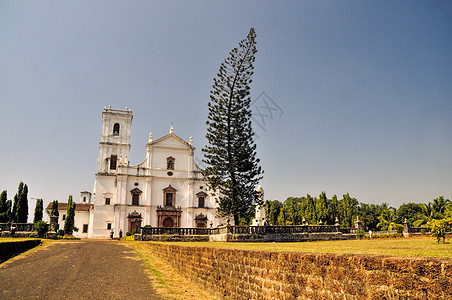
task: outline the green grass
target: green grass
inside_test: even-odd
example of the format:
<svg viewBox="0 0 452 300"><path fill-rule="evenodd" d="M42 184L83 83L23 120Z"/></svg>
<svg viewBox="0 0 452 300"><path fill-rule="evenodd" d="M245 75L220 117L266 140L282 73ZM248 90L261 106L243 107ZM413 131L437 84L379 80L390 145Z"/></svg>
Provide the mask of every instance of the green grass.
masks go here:
<svg viewBox="0 0 452 300"><path fill-rule="evenodd" d="M417 237L415 238L381 239L363 240L331 241L302 242L294 243L244 243L202 242L165 242L165 244L169 244L196 247L207 247L231 249L278 251L330 253L357 254L389 255L398 256L413 256L452 257L452 244L438 244L435 239L428 237Z"/></svg>

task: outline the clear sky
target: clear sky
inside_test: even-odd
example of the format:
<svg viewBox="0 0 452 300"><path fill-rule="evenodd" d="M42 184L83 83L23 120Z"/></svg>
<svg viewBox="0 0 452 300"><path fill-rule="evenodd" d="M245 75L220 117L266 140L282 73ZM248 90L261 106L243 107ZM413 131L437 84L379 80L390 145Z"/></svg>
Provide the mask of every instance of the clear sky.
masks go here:
<svg viewBox="0 0 452 300"><path fill-rule="evenodd" d="M7 190L9 200L16 192L19 181L24 181L29 187L29 198L45 198L45 204L53 200L66 201L71 193L78 202L79 191L92 191L97 164L102 108L109 105L117 109L128 107L134 111L131 136L131 164L139 163L145 158L145 144L151 131L155 139L167 134L172 121L176 134L187 140L193 135L197 158L202 158L201 149L205 143L207 108L210 90L220 64L254 26L257 34L257 52L252 86L258 151L265 173L262 182L266 199L285 200L288 196L319 195L323 190L329 196L347 193L365 203L388 203L396 207L405 202L428 202L440 195L450 198L452 187L452 1L104 1L4 1L0 5L0 189ZM265 109L265 103L275 110Z"/></svg>

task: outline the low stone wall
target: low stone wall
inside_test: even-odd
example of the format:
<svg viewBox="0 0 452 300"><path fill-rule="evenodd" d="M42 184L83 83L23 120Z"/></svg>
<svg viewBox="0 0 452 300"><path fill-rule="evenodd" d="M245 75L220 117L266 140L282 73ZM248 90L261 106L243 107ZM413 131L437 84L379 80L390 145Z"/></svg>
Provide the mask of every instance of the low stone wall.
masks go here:
<svg viewBox="0 0 452 300"><path fill-rule="evenodd" d="M305 242L309 241L330 240L341 240L356 239L356 234L343 234L339 232L337 233L328 233L299 233L291 234L293 233L270 234L233 234L227 233L212 235L209 236L209 241L214 242Z"/></svg>
<svg viewBox="0 0 452 300"><path fill-rule="evenodd" d="M20 232L15 232L14 237L17 238L28 238L30 237L37 238L38 236L37 232L31 231L18 231ZM4 231L0 232L0 237L11 237L11 232L9 231Z"/></svg>
<svg viewBox="0 0 452 300"><path fill-rule="evenodd" d="M209 240L209 236L207 235L153 235L145 235L135 234L134 236L134 240L150 241L175 242L208 242Z"/></svg>
<svg viewBox="0 0 452 300"><path fill-rule="evenodd" d="M452 299L452 259L378 256L283 252L232 250L201 247L178 246L155 243L148 243L153 252L191 280L200 284L217 294L221 299Z"/></svg>
<svg viewBox="0 0 452 300"><path fill-rule="evenodd" d="M41 243L41 240L37 239L35 240L25 240L21 241L3 242L0 243L0 263L5 261L10 258L26 251L37 246Z"/></svg>

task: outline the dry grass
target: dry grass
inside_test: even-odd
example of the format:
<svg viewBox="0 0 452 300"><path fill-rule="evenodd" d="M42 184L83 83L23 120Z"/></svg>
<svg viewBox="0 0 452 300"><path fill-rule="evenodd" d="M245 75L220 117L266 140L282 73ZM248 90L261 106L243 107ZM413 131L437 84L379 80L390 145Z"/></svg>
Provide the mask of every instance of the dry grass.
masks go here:
<svg viewBox="0 0 452 300"><path fill-rule="evenodd" d="M149 268L151 272L151 279L153 286L158 294L165 298L172 299L215 299L215 297L199 285L190 281L172 267L157 257L146 244L145 242L123 241L122 242L134 249Z"/></svg>
<svg viewBox="0 0 452 300"><path fill-rule="evenodd" d="M381 255L406 256L439 257L447 257L452 258L452 244L438 244L435 239L428 237L413 237L411 238L383 239L361 240L331 241L302 242L294 243L235 243L213 242L165 242L168 244L180 245L194 247L209 247L231 249L278 251L303 252L330 253L360 254Z"/></svg>

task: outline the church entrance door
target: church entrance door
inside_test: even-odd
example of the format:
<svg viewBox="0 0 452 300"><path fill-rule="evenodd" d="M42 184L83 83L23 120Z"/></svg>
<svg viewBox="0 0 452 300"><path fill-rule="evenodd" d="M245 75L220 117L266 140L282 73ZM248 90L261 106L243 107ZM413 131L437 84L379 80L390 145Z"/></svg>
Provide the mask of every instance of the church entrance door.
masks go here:
<svg viewBox="0 0 452 300"><path fill-rule="evenodd" d="M170 217L168 217L164 219L163 222L163 227L174 227L174 222L172 218Z"/></svg>

